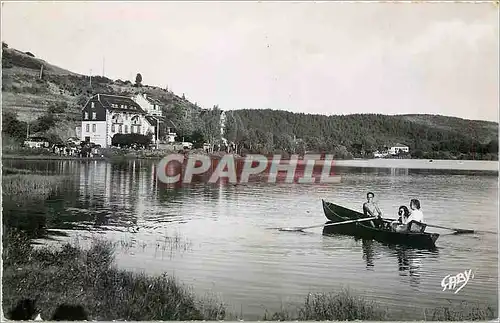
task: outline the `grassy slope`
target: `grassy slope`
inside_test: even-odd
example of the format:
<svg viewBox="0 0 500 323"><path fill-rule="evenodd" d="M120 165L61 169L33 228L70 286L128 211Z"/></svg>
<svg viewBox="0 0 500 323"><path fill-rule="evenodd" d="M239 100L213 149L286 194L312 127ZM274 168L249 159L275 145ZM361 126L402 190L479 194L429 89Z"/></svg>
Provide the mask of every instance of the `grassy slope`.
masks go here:
<svg viewBox="0 0 500 323"><path fill-rule="evenodd" d="M116 81L101 77L92 77L92 86L90 86L89 76L77 74L52 65L38 58L29 56L17 50L5 47L2 52L2 108L8 111L15 111L21 121L33 121L39 116L45 113L50 106L64 106L64 112L58 115L61 120L57 125L57 130L63 139L70 136L74 136L75 127L80 125L80 109L89 97L96 93L103 93L127 95L139 93L146 93L158 99L163 103L167 117L170 111L176 109L176 111L189 116L201 108L167 90L152 86L134 87L130 82ZM40 67L43 63L44 67L43 79L39 80Z"/></svg>

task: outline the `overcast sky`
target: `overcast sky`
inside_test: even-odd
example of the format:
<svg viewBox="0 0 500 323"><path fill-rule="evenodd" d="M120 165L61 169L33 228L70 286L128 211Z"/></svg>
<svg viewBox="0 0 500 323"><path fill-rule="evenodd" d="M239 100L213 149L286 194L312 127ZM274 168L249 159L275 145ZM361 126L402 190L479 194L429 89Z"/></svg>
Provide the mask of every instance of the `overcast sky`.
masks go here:
<svg viewBox="0 0 500 323"><path fill-rule="evenodd" d="M271 3L231 2L209 3L169 2L41 3L2 3L2 39L11 47L30 52L50 63L83 74L102 74L104 56L106 77L134 80L137 72L141 73L145 84L171 88L178 95L185 93L187 98L205 108L218 104L221 109L266 108L325 114L376 113L390 114L421 113L449 115L465 118L498 121L499 82L498 77L498 7L492 4L426 3Z"/></svg>

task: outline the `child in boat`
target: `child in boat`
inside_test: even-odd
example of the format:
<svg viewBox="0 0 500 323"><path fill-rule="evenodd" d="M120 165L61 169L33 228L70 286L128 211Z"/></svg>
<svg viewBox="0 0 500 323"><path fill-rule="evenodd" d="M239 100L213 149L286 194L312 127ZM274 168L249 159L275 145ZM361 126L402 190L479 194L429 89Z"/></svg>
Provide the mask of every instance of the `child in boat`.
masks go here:
<svg viewBox="0 0 500 323"><path fill-rule="evenodd" d="M397 232L401 232L405 231L407 226L408 220L410 213L407 207L403 205L399 207L398 213L399 217L397 221L392 222L391 224L393 231Z"/></svg>

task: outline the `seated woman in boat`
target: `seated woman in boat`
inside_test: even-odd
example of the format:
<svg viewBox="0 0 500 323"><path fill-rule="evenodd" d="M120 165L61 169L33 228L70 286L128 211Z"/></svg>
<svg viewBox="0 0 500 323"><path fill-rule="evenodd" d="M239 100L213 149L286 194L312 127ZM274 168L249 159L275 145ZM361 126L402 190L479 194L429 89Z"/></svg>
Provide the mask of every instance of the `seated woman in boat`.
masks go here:
<svg viewBox="0 0 500 323"><path fill-rule="evenodd" d="M377 219L369 222L372 226L376 227L380 227L383 223L382 218L381 220L382 213L378 206L374 201L374 193L368 191L367 196L367 200L368 201L363 204L363 211L364 215L369 217L373 217L377 216L379 218Z"/></svg>
<svg viewBox="0 0 500 323"><path fill-rule="evenodd" d="M424 231L426 226L424 223L424 217L422 212L421 209L420 201L417 199L412 199L410 202L410 208L411 210L410 215L407 220L408 230L408 231L415 232L423 232L423 229Z"/></svg>
<svg viewBox="0 0 500 323"><path fill-rule="evenodd" d="M398 213L399 217L397 221L393 221L391 224L392 230L398 232L402 232L407 230L406 224L409 222L407 220L410 215L410 212L406 206L403 205L399 207Z"/></svg>

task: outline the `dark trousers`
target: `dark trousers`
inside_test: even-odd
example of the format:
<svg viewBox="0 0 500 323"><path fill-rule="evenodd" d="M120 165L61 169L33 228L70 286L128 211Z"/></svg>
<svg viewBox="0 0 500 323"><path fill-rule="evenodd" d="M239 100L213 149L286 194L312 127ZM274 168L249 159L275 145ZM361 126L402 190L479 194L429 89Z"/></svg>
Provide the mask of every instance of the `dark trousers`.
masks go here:
<svg viewBox="0 0 500 323"><path fill-rule="evenodd" d="M383 228L384 226L384 221L380 218L376 218L378 219L374 219L373 222L375 226L375 227L379 228Z"/></svg>

